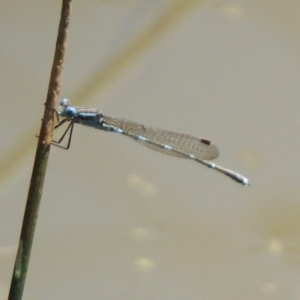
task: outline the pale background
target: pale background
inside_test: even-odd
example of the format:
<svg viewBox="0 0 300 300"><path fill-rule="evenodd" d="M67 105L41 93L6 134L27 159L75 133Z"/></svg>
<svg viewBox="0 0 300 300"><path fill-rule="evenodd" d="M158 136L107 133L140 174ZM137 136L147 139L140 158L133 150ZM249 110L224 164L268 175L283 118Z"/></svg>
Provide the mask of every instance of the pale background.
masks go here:
<svg viewBox="0 0 300 300"><path fill-rule="evenodd" d="M300 202L299 198L300 58L300 2L296 0L193 1L183 0L131 0L91 1L73 1L61 97L69 97L74 105L100 108L108 115L126 118L145 124L208 138L220 147L221 155L215 162L239 172L249 178L251 187L243 187L225 176L192 161L167 156L148 149L123 136L103 132L77 125L74 131L73 142L69 151L52 147L23 299L209 299L217 300L300 299ZM0 5L0 77L1 101L0 188L0 299L7 298L21 226L40 124L45 102L62 1L2 1Z"/></svg>

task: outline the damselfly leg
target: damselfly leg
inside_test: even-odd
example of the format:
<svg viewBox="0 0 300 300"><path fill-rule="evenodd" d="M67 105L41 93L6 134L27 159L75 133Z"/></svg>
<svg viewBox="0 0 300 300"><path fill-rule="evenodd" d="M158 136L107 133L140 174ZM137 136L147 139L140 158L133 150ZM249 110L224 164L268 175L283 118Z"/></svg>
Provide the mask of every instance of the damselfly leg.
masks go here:
<svg viewBox="0 0 300 300"><path fill-rule="evenodd" d="M52 140L52 142L51 144L60 148L67 150L69 149L71 142L72 135L74 126L74 121L67 118L66 118L62 120L53 128L56 129L66 122L66 121L70 121L70 123L61 137L58 141ZM68 132L69 132L69 136L67 146L62 146L59 144L63 141L65 137Z"/></svg>

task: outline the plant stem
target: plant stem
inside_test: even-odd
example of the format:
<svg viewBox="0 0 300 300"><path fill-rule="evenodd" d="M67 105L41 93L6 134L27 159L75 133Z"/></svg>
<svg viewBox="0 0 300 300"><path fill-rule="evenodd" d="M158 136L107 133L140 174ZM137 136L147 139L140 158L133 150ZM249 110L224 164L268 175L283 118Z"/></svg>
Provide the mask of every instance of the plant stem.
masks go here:
<svg viewBox="0 0 300 300"><path fill-rule="evenodd" d="M23 221L18 250L15 262L8 300L18 300L22 299L25 282L30 256L37 219L40 202L42 194L43 186L51 144L53 131L55 110L53 109L56 105L60 90L65 51L66 45L67 31L69 23L71 8L71 0L63 0L59 27L53 64L48 88L48 92L42 124L39 136L38 144L32 174L27 200Z"/></svg>

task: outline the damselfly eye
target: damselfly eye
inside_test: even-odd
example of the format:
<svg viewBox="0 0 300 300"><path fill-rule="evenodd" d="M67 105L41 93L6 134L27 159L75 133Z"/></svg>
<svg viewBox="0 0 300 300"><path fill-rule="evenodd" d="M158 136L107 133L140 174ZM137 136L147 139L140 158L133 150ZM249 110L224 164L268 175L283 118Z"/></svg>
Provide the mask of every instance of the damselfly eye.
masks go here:
<svg viewBox="0 0 300 300"><path fill-rule="evenodd" d="M65 108L65 115L69 118L73 118L76 114L77 111L76 110L74 107L69 106Z"/></svg>
<svg viewBox="0 0 300 300"><path fill-rule="evenodd" d="M68 99L64 98L60 100L60 106L66 107L70 105L70 101Z"/></svg>

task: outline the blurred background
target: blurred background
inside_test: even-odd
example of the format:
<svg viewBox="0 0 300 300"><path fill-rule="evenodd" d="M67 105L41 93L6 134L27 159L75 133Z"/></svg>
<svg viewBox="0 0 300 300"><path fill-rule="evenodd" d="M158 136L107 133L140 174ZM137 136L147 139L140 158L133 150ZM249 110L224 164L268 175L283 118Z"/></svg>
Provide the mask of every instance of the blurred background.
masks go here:
<svg viewBox="0 0 300 300"><path fill-rule="evenodd" d="M225 176L192 161L167 156L144 147L126 137L81 126L75 126L71 148L68 152L52 146L23 299L230 299L300 299L300 231L299 170L300 20L300 2L295 0L240 0L236 1L166 0L134 0L88 1L73 1L61 97L69 98L78 107L97 107L108 115L128 119L148 125L208 138L218 145L221 153L216 163L239 172L249 178L251 187L244 187ZM20 232L37 141L35 135L39 132L53 58L62 1L1 1L0 36L1 141L0 170L0 299L7 299Z"/></svg>

